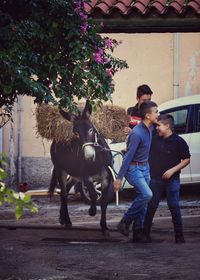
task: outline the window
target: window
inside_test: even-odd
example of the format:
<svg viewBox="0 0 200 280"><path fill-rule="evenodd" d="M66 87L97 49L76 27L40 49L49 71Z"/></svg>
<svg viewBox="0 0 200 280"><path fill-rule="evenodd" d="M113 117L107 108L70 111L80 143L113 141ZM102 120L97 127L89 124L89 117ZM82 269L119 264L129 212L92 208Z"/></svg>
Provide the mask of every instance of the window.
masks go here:
<svg viewBox="0 0 200 280"><path fill-rule="evenodd" d="M197 132L200 132L200 105L195 106L197 107L197 121L196 119L197 125Z"/></svg>
<svg viewBox="0 0 200 280"><path fill-rule="evenodd" d="M185 106L183 107L179 107L171 109L166 110L161 112L161 114L167 114L165 113L172 115L174 119L174 129L177 134L184 134L189 132L188 125L189 110L190 106Z"/></svg>

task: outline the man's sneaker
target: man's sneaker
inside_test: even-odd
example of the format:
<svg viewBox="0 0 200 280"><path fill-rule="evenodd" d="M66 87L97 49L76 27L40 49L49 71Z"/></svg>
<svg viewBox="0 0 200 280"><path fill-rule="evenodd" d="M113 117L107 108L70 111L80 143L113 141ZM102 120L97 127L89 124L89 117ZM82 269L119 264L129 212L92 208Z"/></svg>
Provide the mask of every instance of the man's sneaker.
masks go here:
<svg viewBox="0 0 200 280"><path fill-rule="evenodd" d="M118 231L122 234L128 237L129 233L129 225L127 225L123 219L122 219L117 226Z"/></svg>
<svg viewBox="0 0 200 280"><path fill-rule="evenodd" d="M144 243L152 243L152 239L150 235L145 235L146 239L146 242Z"/></svg>
<svg viewBox="0 0 200 280"><path fill-rule="evenodd" d="M144 228L143 232L146 237L147 243L152 243L152 241L150 233L150 229L148 229L148 230Z"/></svg>

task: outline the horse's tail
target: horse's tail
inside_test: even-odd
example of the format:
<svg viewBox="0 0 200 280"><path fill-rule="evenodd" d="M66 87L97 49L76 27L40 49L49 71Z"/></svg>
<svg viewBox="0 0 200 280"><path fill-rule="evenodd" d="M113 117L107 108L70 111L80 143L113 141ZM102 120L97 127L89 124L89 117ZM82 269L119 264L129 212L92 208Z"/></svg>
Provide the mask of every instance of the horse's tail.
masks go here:
<svg viewBox="0 0 200 280"><path fill-rule="evenodd" d="M50 185L48 191L48 192L50 196L50 199L53 195L57 184L57 177L55 169L55 167L53 167L51 178Z"/></svg>

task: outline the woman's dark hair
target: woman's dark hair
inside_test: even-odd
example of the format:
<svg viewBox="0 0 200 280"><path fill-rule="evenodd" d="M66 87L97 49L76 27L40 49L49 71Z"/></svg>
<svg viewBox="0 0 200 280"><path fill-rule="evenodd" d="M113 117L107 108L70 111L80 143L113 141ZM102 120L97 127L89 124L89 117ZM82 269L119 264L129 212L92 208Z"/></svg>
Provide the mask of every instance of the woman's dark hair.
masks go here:
<svg viewBox="0 0 200 280"><path fill-rule="evenodd" d="M159 114L158 121L166 125L167 124L169 125L171 130L173 131L174 129L174 119L172 115L168 114L161 114L160 116Z"/></svg>
<svg viewBox="0 0 200 280"><path fill-rule="evenodd" d="M143 102L140 106L140 115L142 119L144 119L146 114L149 113L153 112L152 111L152 108L155 107L157 107L157 104L155 102L151 101L147 101Z"/></svg>
<svg viewBox="0 0 200 280"><path fill-rule="evenodd" d="M147 94L148 95L152 95L153 93L151 89L148 85L144 84L139 86L138 85L137 92L137 97L140 98L142 96Z"/></svg>

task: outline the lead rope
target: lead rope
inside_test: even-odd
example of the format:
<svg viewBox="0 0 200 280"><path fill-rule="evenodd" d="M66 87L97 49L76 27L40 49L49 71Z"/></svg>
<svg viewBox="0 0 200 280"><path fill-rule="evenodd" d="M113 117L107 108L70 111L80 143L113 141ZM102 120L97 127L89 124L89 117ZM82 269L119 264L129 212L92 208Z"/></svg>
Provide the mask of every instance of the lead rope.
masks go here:
<svg viewBox="0 0 200 280"><path fill-rule="evenodd" d="M95 135L95 142L89 142L85 143L82 145L82 149L84 149L85 146L91 145L95 147L99 147L103 150L108 151L115 152L115 155L112 157L114 157L119 154L123 157L123 154L121 152L114 150L113 150L109 148L109 149L104 147L97 142L98 140L96 132ZM109 165L108 168L110 171L114 181L116 178L117 173L114 169L113 163L112 161L112 166ZM119 206L119 193L117 190L116 195L116 206ZM123 190L124 187L125 181L122 187Z"/></svg>

